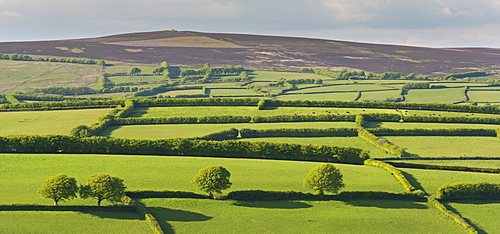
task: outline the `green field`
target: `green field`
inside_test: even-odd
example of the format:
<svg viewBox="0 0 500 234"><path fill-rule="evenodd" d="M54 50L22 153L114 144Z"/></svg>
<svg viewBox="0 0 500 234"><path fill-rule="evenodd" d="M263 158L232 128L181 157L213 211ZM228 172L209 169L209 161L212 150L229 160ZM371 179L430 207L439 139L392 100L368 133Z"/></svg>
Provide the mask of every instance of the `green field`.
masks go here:
<svg viewBox="0 0 500 234"><path fill-rule="evenodd" d="M406 101L411 102L421 102L425 103L430 102L453 103L457 102L464 101L465 97L463 95L464 88L447 88L445 89L413 89L409 90L406 96Z"/></svg>
<svg viewBox="0 0 500 234"><path fill-rule="evenodd" d="M492 102L497 103L495 102L500 102L500 91L469 91L468 94L469 97L471 102Z"/></svg>
<svg viewBox="0 0 500 234"><path fill-rule="evenodd" d="M7 60L0 60L0 93L4 94L8 94L19 91L23 92L35 89L35 88L52 87L56 86L60 87L81 86L85 86L96 83L101 73L101 68L96 65L91 65L64 63L44 62L17 61Z"/></svg>
<svg viewBox="0 0 500 234"><path fill-rule="evenodd" d="M425 129L449 129L458 128L479 129L500 129L500 125L490 124L472 124L450 123L433 123L411 122L367 122L364 126L368 128L381 128L404 129L410 129L414 128Z"/></svg>
<svg viewBox="0 0 500 234"><path fill-rule="evenodd" d="M0 211L0 233L91 233L128 233L132 234L139 233L151 233L150 229L148 225L139 214L130 212L89 211L82 212L60 211Z"/></svg>
<svg viewBox="0 0 500 234"><path fill-rule="evenodd" d="M330 93L308 94L300 94L284 95L280 95L276 97L277 99L284 100L315 100L313 101L320 100L326 100L347 101L354 101L358 95L357 92L349 92L347 93Z"/></svg>
<svg viewBox="0 0 500 234"><path fill-rule="evenodd" d="M361 98L359 100L363 101L368 100L384 101L388 98L400 98L401 96L401 90L390 90L388 91L382 91L366 92L362 92Z"/></svg>
<svg viewBox="0 0 500 234"><path fill-rule="evenodd" d="M366 141L358 137L272 137L274 138L268 137L264 138L247 138L241 139L247 141L264 141L284 143L309 144L318 144L338 146L343 146L360 148L370 150L370 158L381 158L394 157L394 155L386 153L382 150L372 145Z"/></svg>
<svg viewBox="0 0 500 234"><path fill-rule="evenodd" d="M211 133L218 132L232 128L240 129L244 128L255 129L286 128L355 128L354 122L290 122L288 123L284 122L282 123L239 123L217 124L164 124L142 125L135 125L113 126L109 127L99 134L102 136L117 138L153 139L154 139L183 137L200 137Z"/></svg>
<svg viewBox="0 0 500 234"><path fill-rule="evenodd" d="M343 91L352 91L373 90L384 90L391 89L386 87L377 85L369 84L346 84L348 85L343 85L327 86L315 88L311 88L299 90L295 90L287 92L288 93L293 93L297 94L315 92L322 92Z"/></svg>
<svg viewBox="0 0 500 234"><path fill-rule="evenodd" d="M79 110L31 111L9 112L0 112L0 135L40 134L61 134L68 135L73 128L81 124L85 124L90 125L96 121L98 117L108 113L111 109L83 109Z"/></svg>
<svg viewBox="0 0 500 234"><path fill-rule="evenodd" d="M2 166L0 170L1 203L7 204L14 203L25 203L51 204L50 199L43 198L35 192L47 178L62 173L76 178L82 184L89 176L98 173L104 173L120 177L125 180L125 185L131 190L141 189L162 190L179 190L203 193L195 188L190 181L200 169L213 165L220 165L226 167L231 173L231 181L234 185L227 191L256 189L273 190L297 190L307 192L314 192L302 186L302 182L307 172L321 163L314 162L304 162L277 160L269 160L174 156L127 156L113 155L25 154L2 154ZM369 190L378 191L399 192L403 191L403 187L385 170L375 167L361 165L335 164L344 175L345 191L364 191ZM95 205L95 200L74 199L69 201L60 203L62 205Z"/></svg>
<svg viewBox="0 0 500 234"><path fill-rule="evenodd" d="M421 157L498 157L498 153L500 150L500 139L495 137L451 137L429 136L390 136L385 138L394 144L406 149L410 153L417 154Z"/></svg>
<svg viewBox="0 0 500 234"><path fill-rule="evenodd" d="M424 203L405 201L369 200L323 201L267 201L243 202L208 200L189 199L141 199L156 218L166 233L299 233L462 233L461 228L455 223Z"/></svg>
<svg viewBox="0 0 500 234"><path fill-rule="evenodd" d="M262 96L262 94L257 93L249 89L221 89L211 88L210 90L210 94L213 96L219 97L230 96Z"/></svg>
<svg viewBox="0 0 500 234"><path fill-rule="evenodd" d="M465 160L461 159L463 160L399 160L401 161L396 160L392 160L390 161L397 162L402 162L418 164L425 164L440 165L461 166L477 167L492 168L500 168L500 160Z"/></svg>
<svg viewBox="0 0 500 234"><path fill-rule="evenodd" d="M167 96L176 97L174 96L181 95L198 95L203 94L202 90L200 89L194 89L192 90L175 90L162 93L160 93L157 95Z"/></svg>
<svg viewBox="0 0 500 234"><path fill-rule="evenodd" d="M500 233L500 225L498 225L498 212L500 209L500 201L491 201L469 200L465 200L458 202L445 202L444 204L449 208L450 208L467 220L481 233Z"/></svg>
<svg viewBox="0 0 500 234"><path fill-rule="evenodd" d="M146 75L126 76L113 76L109 77L109 79L117 84L122 83L137 82L141 82L158 83L156 86L160 85L161 83L165 83L165 79L161 76L151 75Z"/></svg>
<svg viewBox="0 0 500 234"><path fill-rule="evenodd" d="M409 180L417 189L421 189L430 194L436 195L438 189L442 187L453 183L466 182L470 182L475 183L479 182L500 183L500 174L485 173L467 172L436 170L415 169L405 168L398 168L403 171Z"/></svg>

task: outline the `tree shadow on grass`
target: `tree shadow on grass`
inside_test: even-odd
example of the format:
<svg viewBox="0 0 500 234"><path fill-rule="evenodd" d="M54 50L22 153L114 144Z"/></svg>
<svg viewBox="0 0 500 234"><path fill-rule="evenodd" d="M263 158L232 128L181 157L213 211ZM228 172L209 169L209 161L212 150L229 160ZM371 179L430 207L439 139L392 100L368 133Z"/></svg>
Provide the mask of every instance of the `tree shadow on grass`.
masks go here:
<svg viewBox="0 0 500 234"><path fill-rule="evenodd" d="M191 222L209 221L212 217L206 216L202 214L189 211L182 210L172 209L161 207L148 207L147 209L152 213L157 220L161 227L164 233L175 233L173 226L168 221Z"/></svg>
<svg viewBox="0 0 500 234"><path fill-rule="evenodd" d="M101 218L110 219L133 220L144 220L143 216L135 212L129 211L77 211L81 213L88 214Z"/></svg>
<svg viewBox="0 0 500 234"><path fill-rule="evenodd" d="M298 209L309 208L314 207L311 205L306 203L295 201L237 201L232 204L232 205L239 206L256 208L277 209Z"/></svg>
<svg viewBox="0 0 500 234"><path fill-rule="evenodd" d="M376 128L381 127L382 123L383 122L365 122L364 125L364 127L369 128Z"/></svg>
<svg viewBox="0 0 500 234"><path fill-rule="evenodd" d="M448 210L454 213L459 215L476 230L477 230L479 234L487 234L487 232L479 227L471 220L465 217L448 203L443 201L444 202L441 202ZM500 201L488 201L482 200L478 201L468 200L462 200L460 201L453 201L453 203L470 204L487 204L500 203Z"/></svg>
<svg viewBox="0 0 500 234"><path fill-rule="evenodd" d="M374 207L388 209L428 209L429 207L423 204L418 203L413 201L397 200L367 200L355 199L352 199L348 200L342 200L348 205L366 207Z"/></svg>
<svg viewBox="0 0 500 234"><path fill-rule="evenodd" d="M413 175L409 173L402 171L401 171L403 175L407 178L411 185L413 185L416 189L421 190L427 193L423 187Z"/></svg>

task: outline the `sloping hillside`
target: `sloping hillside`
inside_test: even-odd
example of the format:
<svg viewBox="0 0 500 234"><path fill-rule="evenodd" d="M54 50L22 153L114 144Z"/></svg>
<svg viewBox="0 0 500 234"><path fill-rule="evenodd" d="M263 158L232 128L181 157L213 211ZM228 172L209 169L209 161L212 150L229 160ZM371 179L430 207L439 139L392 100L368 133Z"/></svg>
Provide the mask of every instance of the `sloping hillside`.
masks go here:
<svg viewBox="0 0 500 234"><path fill-rule="evenodd" d="M264 68L275 67L289 69L304 67L328 67L340 69L350 68L357 69L378 73L385 72L414 73L432 76L476 70L493 71L500 70L500 49L476 48L443 49L361 43L318 39L287 37L233 34L206 33L183 31L160 31L117 35L97 38L70 40L27 42L10 42L0 43L0 53L15 53L37 55L73 57L81 57L117 61L147 63L157 63L167 60L170 64L184 66L199 66L207 62L216 66L243 65L248 68Z"/></svg>

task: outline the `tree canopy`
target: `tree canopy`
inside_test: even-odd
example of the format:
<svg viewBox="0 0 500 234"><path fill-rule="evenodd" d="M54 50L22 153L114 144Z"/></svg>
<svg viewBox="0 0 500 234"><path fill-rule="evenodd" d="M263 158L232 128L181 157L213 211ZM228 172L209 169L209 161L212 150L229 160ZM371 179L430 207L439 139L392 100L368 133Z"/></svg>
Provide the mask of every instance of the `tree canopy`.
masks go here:
<svg viewBox="0 0 500 234"><path fill-rule="evenodd" d="M308 172L304 180L303 185L308 188L315 190L319 195L323 195L325 191L328 192L337 193L340 189L344 187L343 179L343 175L341 174L340 170L336 168L333 164L329 163L324 163L314 168Z"/></svg>
<svg viewBox="0 0 500 234"><path fill-rule="evenodd" d="M80 196L85 199L88 198L94 198L98 200L98 207L103 200L108 200L111 202L117 202L121 201L125 191L126 187L123 183L124 181L117 177L101 173L90 176L86 181L86 184L81 186L80 191Z"/></svg>
<svg viewBox="0 0 500 234"><path fill-rule="evenodd" d="M229 180L230 176L230 172L225 168L221 166L210 166L200 170L196 176L192 180L192 182L198 189L208 193L209 196L212 197L214 192L219 193L223 190L227 189L233 184Z"/></svg>
<svg viewBox="0 0 500 234"><path fill-rule="evenodd" d="M54 201L54 205L57 205L59 201L62 201L75 198L79 190L77 183L75 178L63 174L59 174L49 178L43 182L42 186L38 189L38 193L42 195L43 197L52 199Z"/></svg>
<svg viewBox="0 0 500 234"><path fill-rule="evenodd" d="M137 75L143 71L137 67L132 67L129 72L129 75L133 76Z"/></svg>

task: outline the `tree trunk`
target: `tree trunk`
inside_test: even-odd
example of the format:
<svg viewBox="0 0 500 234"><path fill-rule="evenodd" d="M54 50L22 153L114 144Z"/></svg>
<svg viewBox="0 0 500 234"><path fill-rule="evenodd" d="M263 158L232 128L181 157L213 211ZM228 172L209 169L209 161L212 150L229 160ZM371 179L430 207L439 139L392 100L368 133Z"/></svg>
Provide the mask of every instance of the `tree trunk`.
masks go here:
<svg viewBox="0 0 500 234"><path fill-rule="evenodd" d="M98 205L100 208L101 204L102 199L98 199Z"/></svg>
<svg viewBox="0 0 500 234"><path fill-rule="evenodd" d="M58 201L56 200L54 200L54 206L57 206Z"/></svg>

